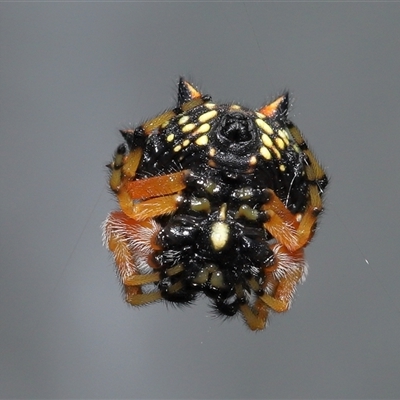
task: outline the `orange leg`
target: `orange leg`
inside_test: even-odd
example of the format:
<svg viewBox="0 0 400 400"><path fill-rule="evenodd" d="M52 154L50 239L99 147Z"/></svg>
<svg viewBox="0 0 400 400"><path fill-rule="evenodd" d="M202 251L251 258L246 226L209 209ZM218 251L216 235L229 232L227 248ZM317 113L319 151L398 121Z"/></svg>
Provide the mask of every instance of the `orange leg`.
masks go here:
<svg viewBox="0 0 400 400"><path fill-rule="evenodd" d="M186 172L182 171L176 173L144 179L124 182L120 187L117 194L120 206L124 213L133 219L143 221L157 216L164 215L174 212L179 204L180 198L179 191L183 190L186 186L184 180Z"/></svg>
<svg viewBox="0 0 400 400"><path fill-rule="evenodd" d="M310 193L311 200L315 198L302 214L293 215L285 206L281 200L275 195L273 191L270 191L270 200L260 208L268 214L269 219L264 224L264 226L278 242L282 244L291 251L295 251L302 248L311 240L315 230L316 219L319 213L316 202L322 198L314 192L318 189L316 186L311 186Z"/></svg>
<svg viewBox="0 0 400 400"><path fill-rule="evenodd" d="M126 297L126 301L131 304L139 306L143 304L153 302L161 299L161 293L157 290L149 291L143 294L142 287L144 285L154 283L160 280L159 272L155 272L148 262L150 254L155 250L154 239L160 228L153 220L141 221L136 221L130 218L121 211L115 211L109 215L103 227L104 242L108 245L109 250L113 253L118 274L125 289Z"/></svg>
<svg viewBox="0 0 400 400"><path fill-rule="evenodd" d="M266 278L264 286L265 288L265 293L258 297L263 302L270 308L276 312L284 312L289 309L294 295L297 284L303 280L307 273L307 264L304 258L304 251L301 249L291 253L284 245L276 244L272 248L275 254L275 260L274 265L264 268Z"/></svg>
<svg viewBox="0 0 400 400"><path fill-rule="evenodd" d="M246 304L241 304L239 307L240 310L246 323L251 330L263 330L266 324L268 315L268 307L264 304L260 302L260 304L256 304L253 308Z"/></svg>
<svg viewBox="0 0 400 400"><path fill-rule="evenodd" d="M121 151L117 151L114 157L114 161L110 165L111 170L110 183L111 189L116 193L120 206L124 213L133 219L143 221L158 216L168 214L176 210L179 200L178 192L185 188L185 178L186 172L182 171L161 176L157 176L143 179L135 180L136 172L142 157L142 149L136 148L126 155Z"/></svg>
<svg viewBox="0 0 400 400"><path fill-rule="evenodd" d="M239 307L246 323L251 330L261 330L265 328L267 321L269 309L279 313L287 311L290 307L295 291L297 285L306 274L307 266L304 260L304 255L302 249L293 253L280 244L276 244L272 248L275 254L275 261L274 265L264 268L265 280L263 287L253 278L247 281L248 286L258 295L253 305L246 303L240 305ZM243 289L241 285L237 285L236 292L238 298L243 297Z"/></svg>

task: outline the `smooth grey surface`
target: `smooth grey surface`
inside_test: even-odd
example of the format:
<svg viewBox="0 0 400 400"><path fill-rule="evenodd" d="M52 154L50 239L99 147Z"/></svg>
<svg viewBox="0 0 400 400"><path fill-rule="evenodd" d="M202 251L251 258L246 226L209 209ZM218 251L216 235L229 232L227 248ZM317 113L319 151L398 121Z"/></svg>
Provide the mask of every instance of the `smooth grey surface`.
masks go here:
<svg viewBox="0 0 400 400"><path fill-rule="evenodd" d="M400 99L400 3L39 3L0 3L0 322L0 398L400 398L400 394L399 195ZM225 322L211 318L206 299L189 309L178 310L159 304L136 310L124 305L110 256L101 245L100 224L116 204L107 188L105 164L110 161L115 148L121 141L117 128L135 125L175 104L175 83L180 74L190 78L217 101L235 101L256 108L287 87L295 97L291 114L331 176L325 213L317 236L307 252L311 272L305 284L300 287L292 310L284 316L272 316L268 330L255 334L246 329L240 320Z"/></svg>

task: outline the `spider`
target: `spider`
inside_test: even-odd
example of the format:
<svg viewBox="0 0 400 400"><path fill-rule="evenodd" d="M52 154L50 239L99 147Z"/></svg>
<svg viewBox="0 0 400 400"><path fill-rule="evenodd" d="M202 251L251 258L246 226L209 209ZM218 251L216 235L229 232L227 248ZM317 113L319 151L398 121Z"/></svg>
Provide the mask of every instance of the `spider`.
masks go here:
<svg viewBox="0 0 400 400"><path fill-rule="evenodd" d="M124 289L126 302L136 307L162 300L178 304L191 304L201 293L209 298L216 313L227 318L239 313L251 330L261 330L265 328L270 310L280 313L290 308L297 284L303 281L307 273L307 264L304 258L304 249L313 238L318 217L323 209L323 192L329 180L296 126L288 120L289 96L287 92L256 111L234 104L215 104L209 95L204 95L192 84L181 78L179 82L177 107L160 114L134 129L120 130L125 142L118 147L110 165L110 187L118 199L120 210L110 213L103 226L103 241L113 255L117 271Z"/></svg>

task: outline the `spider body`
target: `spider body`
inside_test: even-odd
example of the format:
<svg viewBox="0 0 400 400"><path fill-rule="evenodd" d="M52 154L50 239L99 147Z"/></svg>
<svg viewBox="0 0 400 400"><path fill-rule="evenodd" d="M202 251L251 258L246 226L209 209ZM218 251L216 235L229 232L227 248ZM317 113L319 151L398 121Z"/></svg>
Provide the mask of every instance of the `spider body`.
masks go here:
<svg viewBox="0 0 400 400"><path fill-rule="evenodd" d="M299 130L287 118L289 100L287 92L271 103L255 111L233 104L217 105L181 78L178 93L178 107L159 115L133 130L121 131L126 143L119 146L111 164L110 187L117 196L121 209L110 214L104 225L104 241L113 253L117 269L125 290L127 303L138 306L160 300L181 304L192 303L199 294L208 295L217 313L228 317L240 312L250 329L259 330L265 327L269 311L283 312L289 309L297 284L305 278L307 270L303 250L313 236L318 215L322 212L322 195L327 182L325 173L307 146Z"/></svg>

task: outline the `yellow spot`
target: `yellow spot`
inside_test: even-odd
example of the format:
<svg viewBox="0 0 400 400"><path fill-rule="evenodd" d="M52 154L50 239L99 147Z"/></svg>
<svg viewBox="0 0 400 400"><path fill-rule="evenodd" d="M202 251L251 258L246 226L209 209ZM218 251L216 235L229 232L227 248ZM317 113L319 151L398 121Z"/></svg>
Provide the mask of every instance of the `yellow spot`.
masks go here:
<svg viewBox="0 0 400 400"><path fill-rule="evenodd" d="M169 142L172 142L174 139L174 134L169 134L171 135L168 135L166 139L168 143Z"/></svg>
<svg viewBox="0 0 400 400"><path fill-rule="evenodd" d="M230 106L230 110L241 110L241 107L238 105L233 104L233 105Z"/></svg>
<svg viewBox="0 0 400 400"><path fill-rule="evenodd" d="M179 152L182 148L182 146L180 145L178 145L174 147L173 150L175 152Z"/></svg>
<svg viewBox="0 0 400 400"><path fill-rule="evenodd" d="M211 274L210 283L213 286L217 288L220 288L225 286L224 283L223 275L221 271L216 271Z"/></svg>
<svg viewBox="0 0 400 400"><path fill-rule="evenodd" d="M276 158L281 159L281 155L279 151L274 147L272 147L272 150L275 154Z"/></svg>
<svg viewBox="0 0 400 400"><path fill-rule="evenodd" d="M250 187L241 187L235 191L235 196L237 196L240 200L245 201L251 199L253 196L253 189Z"/></svg>
<svg viewBox="0 0 400 400"><path fill-rule="evenodd" d="M270 160L272 157L272 156L270 152L266 147L262 146L260 149L260 153L266 160Z"/></svg>
<svg viewBox="0 0 400 400"><path fill-rule="evenodd" d="M278 166L280 167L279 168L281 172L284 172L286 170L286 166L282 164Z"/></svg>
<svg viewBox="0 0 400 400"><path fill-rule="evenodd" d="M257 163L257 158L254 156L252 156L249 161L249 165L251 166L255 166Z"/></svg>
<svg viewBox="0 0 400 400"><path fill-rule="evenodd" d="M168 126L169 122L169 120L165 121L163 124L162 122L161 128L164 129Z"/></svg>
<svg viewBox="0 0 400 400"><path fill-rule="evenodd" d="M192 133L196 134L200 134L208 132L210 129L210 125L207 123L205 123L201 125Z"/></svg>
<svg viewBox="0 0 400 400"><path fill-rule="evenodd" d="M205 103L204 106L209 109L214 109L216 106L216 104L212 103Z"/></svg>
<svg viewBox="0 0 400 400"><path fill-rule="evenodd" d="M225 220L226 219L227 207L227 203L223 203L220 209L219 216L219 217L221 220Z"/></svg>
<svg viewBox="0 0 400 400"><path fill-rule="evenodd" d="M284 141L286 137L287 140L288 139L288 135L286 131L282 129L280 129L278 130L278 134Z"/></svg>
<svg viewBox="0 0 400 400"><path fill-rule="evenodd" d="M198 272L197 276L192 280L196 283L202 284L207 282L209 274L209 273L208 269L204 268L203 268Z"/></svg>
<svg viewBox="0 0 400 400"><path fill-rule="evenodd" d="M199 115L198 121L202 123L206 122L211 119L215 117L217 115L217 111L216 110L212 110L205 113L200 116Z"/></svg>
<svg viewBox="0 0 400 400"><path fill-rule="evenodd" d="M190 143L191 142L187 139L185 140L184 140L182 144L184 146L182 147L187 147Z"/></svg>
<svg viewBox="0 0 400 400"><path fill-rule="evenodd" d="M219 251L223 249L226 245L228 241L229 237L229 231L230 231L229 227L226 223L222 222L215 222L211 227L211 232L210 237L211 243L214 249L214 250Z"/></svg>
<svg viewBox="0 0 400 400"><path fill-rule="evenodd" d="M285 147L285 145L284 141L280 138L278 136L275 140L275 142L279 148L279 149L283 150Z"/></svg>
<svg viewBox="0 0 400 400"><path fill-rule="evenodd" d="M256 112L256 114L259 118L264 119L265 117L265 115L258 112Z"/></svg>
<svg viewBox="0 0 400 400"><path fill-rule="evenodd" d="M278 135L281 137L284 142L286 146L289 146L289 138L287 132L281 129L278 130Z"/></svg>
<svg viewBox="0 0 400 400"><path fill-rule="evenodd" d="M182 127L182 129L181 129L183 133L187 133L193 130L196 126L195 124L191 123L189 124L188 124Z"/></svg>
<svg viewBox="0 0 400 400"><path fill-rule="evenodd" d="M202 135L204 136L200 136L195 142L196 144L200 146L207 145L208 141L208 136L206 135Z"/></svg>
<svg viewBox="0 0 400 400"><path fill-rule="evenodd" d="M214 148L210 148L210 149L209 153L210 157L214 157L216 154L216 149Z"/></svg>
<svg viewBox="0 0 400 400"><path fill-rule="evenodd" d="M258 211L254 209L253 209L248 205L245 204L245 205L240 206L239 210L238 211L235 216L235 218L243 217L249 220L256 221L259 215Z"/></svg>
<svg viewBox="0 0 400 400"><path fill-rule="evenodd" d="M209 213L211 210L211 206L209 200L206 198L195 198L191 200L190 205L191 210L192 210L196 212L204 212Z"/></svg>
<svg viewBox="0 0 400 400"><path fill-rule="evenodd" d="M261 119L256 119L255 121L256 123L259 127L261 129L266 133L269 135L271 135L273 134L273 130L272 129L266 122Z"/></svg>
<svg viewBox="0 0 400 400"><path fill-rule="evenodd" d="M184 116L180 118L178 122L179 125L183 125L187 123L189 120L189 116Z"/></svg>
<svg viewBox="0 0 400 400"><path fill-rule="evenodd" d="M270 148L273 147L273 143L271 139L268 135L264 134L262 136L262 141L265 146Z"/></svg>

